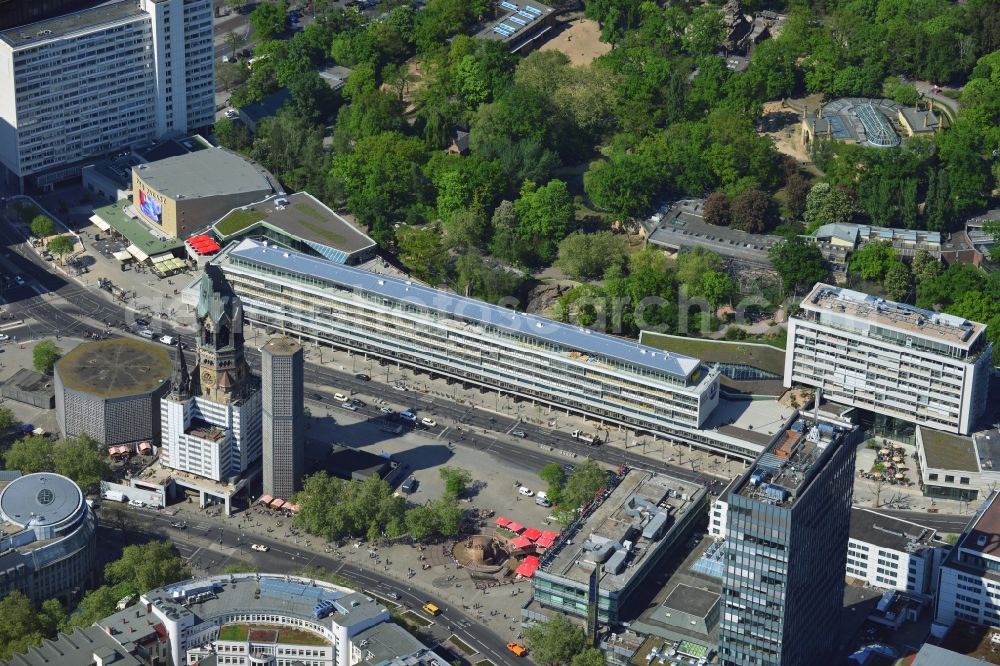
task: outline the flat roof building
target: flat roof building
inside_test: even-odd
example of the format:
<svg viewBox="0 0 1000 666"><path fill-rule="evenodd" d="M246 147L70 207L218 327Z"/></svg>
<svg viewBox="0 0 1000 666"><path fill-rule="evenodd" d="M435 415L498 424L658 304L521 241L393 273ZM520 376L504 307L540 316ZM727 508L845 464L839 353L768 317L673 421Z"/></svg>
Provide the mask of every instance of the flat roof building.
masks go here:
<svg viewBox="0 0 1000 666"><path fill-rule="evenodd" d="M687 543L697 524L703 519L707 509L707 489L666 475L630 470L590 507L585 508L580 519L561 534L555 546L545 552L533 578L533 597L541 606L586 618L590 603L597 603L598 622L615 626L628 617L635 599L657 577L664 562ZM590 600L589 579L594 570L597 574L598 598Z"/></svg>
<svg viewBox="0 0 1000 666"><path fill-rule="evenodd" d="M482 386L695 446L752 460L763 451L794 411L769 410L764 433L732 427L731 423L743 414L757 414L757 405L726 405L734 412L716 421L713 414L719 404L719 372L691 357L658 350L632 341L460 296L414 282L373 273L248 239L228 246L208 264L219 267L242 300L249 320L283 333L299 336L415 367L455 381Z"/></svg>
<svg viewBox="0 0 1000 666"><path fill-rule="evenodd" d="M974 429L985 408L991 369L991 344L984 334L986 325L943 313L930 311L818 282L801 304L801 312L789 320L784 386L796 384L821 388L825 399L947 432L967 434Z"/></svg>
<svg viewBox="0 0 1000 666"><path fill-rule="evenodd" d="M951 626L957 621L964 621L979 625L1000 626L1000 504L997 500L998 494L994 494L976 513L940 567L935 605L934 620L937 635L941 635L944 629Z"/></svg>
<svg viewBox="0 0 1000 666"><path fill-rule="evenodd" d="M36 605L54 597L66 603L77 598L92 580L96 561L96 535L97 521L80 488L69 478L53 473L36 473L0 482L0 598L19 590Z"/></svg>
<svg viewBox="0 0 1000 666"><path fill-rule="evenodd" d="M727 492L728 513L723 558L723 602L719 652L722 666L780 665L801 666L831 662L835 654L836 631L842 607L856 444L860 433L821 423L814 423L801 418L737 480Z"/></svg>
<svg viewBox="0 0 1000 666"><path fill-rule="evenodd" d="M105 446L143 441L158 441L160 433L159 421L160 399L169 388L172 365L167 348L160 344L131 339L120 338L81 344L62 357L55 365L54 376L57 418L60 430L66 438L87 434Z"/></svg>
<svg viewBox="0 0 1000 666"><path fill-rule="evenodd" d="M26 368L20 368L2 383L2 397L43 409L53 409L55 405L55 394L50 377L30 370Z"/></svg>
<svg viewBox="0 0 1000 666"><path fill-rule="evenodd" d="M214 120L214 76L212 0L123 0L73 12L76 7L64 4L67 13L0 31L0 70L8 74L0 85L0 162L22 187L29 176L39 188L49 188L60 180L77 175L83 161L168 135L180 134L211 125Z"/></svg>
<svg viewBox="0 0 1000 666"><path fill-rule="evenodd" d="M489 22L483 30L475 36L480 39L501 41L509 45L511 53L526 52L544 35L552 28L556 14L553 8L533 0L496 0L492 5L497 18Z"/></svg>
<svg viewBox="0 0 1000 666"><path fill-rule="evenodd" d="M250 238L332 261L354 266L368 261L376 256L377 244L355 225L332 210L309 193L301 192L295 194L275 196L229 211L211 229L222 245L244 238Z"/></svg>
<svg viewBox="0 0 1000 666"><path fill-rule="evenodd" d="M851 511L850 534L846 569L848 579L852 578L874 587L912 593L929 597L935 593L935 579L937 568L947 551L946 544L935 540L936 531L932 528L867 509L854 507Z"/></svg>
<svg viewBox="0 0 1000 666"><path fill-rule="evenodd" d="M274 192L274 187L265 171L240 156L219 148L197 151L135 166L132 170L133 204L139 216L155 228L174 238L184 238L196 231L204 228L232 209L259 201Z"/></svg>

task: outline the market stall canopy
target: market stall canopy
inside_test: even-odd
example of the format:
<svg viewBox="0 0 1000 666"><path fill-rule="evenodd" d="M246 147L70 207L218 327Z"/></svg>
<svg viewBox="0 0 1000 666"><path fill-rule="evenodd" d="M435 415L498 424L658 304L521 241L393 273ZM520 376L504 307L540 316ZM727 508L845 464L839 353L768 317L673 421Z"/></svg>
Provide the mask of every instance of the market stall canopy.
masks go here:
<svg viewBox="0 0 1000 666"><path fill-rule="evenodd" d="M525 549L534 546L531 540L523 536L518 536L510 541L511 546L517 549Z"/></svg>
<svg viewBox="0 0 1000 666"><path fill-rule="evenodd" d="M520 535L532 541L536 540L542 535L541 531L536 528L531 527L527 529Z"/></svg>
<svg viewBox="0 0 1000 666"><path fill-rule="evenodd" d="M101 230L106 232L110 230L110 225L106 222L98 215L93 215L88 219Z"/></svg>
<svg viewBox="0 0 1000 666"><path fill-rule="evenodd" d="M510 524L511 520L505 517L501 516L496 518L496 524L501 527L506 527Z"/></svg>
<svg viewBox="0 0 1000 666"><path fill-rule="evenodd" d="M519 523L514 521L510 521L506 527L506 528L515 533L519 533L525 529L525 527Z"/></svg>

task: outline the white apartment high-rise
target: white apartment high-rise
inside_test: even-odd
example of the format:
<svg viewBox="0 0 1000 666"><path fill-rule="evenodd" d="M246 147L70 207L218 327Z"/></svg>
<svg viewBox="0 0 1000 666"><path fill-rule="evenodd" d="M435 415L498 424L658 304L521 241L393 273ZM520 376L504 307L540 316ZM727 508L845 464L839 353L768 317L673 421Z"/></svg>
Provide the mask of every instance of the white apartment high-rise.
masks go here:
<svg viewBox="0 0 1000 666"><path fill-rule="evenodd" d="M25 177L33 177L37 186L44 188L75 173L83 160L167 136L182 134L212 124L214 117L214 70L212 0L124 0L0 31L0 161L8 175L17 178L23 190Z"/></svg>
<svg viewBox="0 0 1000 666"><path fill-rule="evenodd" d="M1000 504L997 500L1000 495L994 495L977 513L965 530L940 568L935 605L933 634L940 635L957 620L995 627L1000 626Z"/></svg>
<svg viewBox="0 0 1000 666"><path fill-rule="evenodd" d="M801 312L789 320L784 386L796 384L822 388L825 399L946 432L966 434L973 430L986 404L991 362L991 346L984 334L987 326L951 315L924 310L857 292L818 283L801 304Z"/></svg>

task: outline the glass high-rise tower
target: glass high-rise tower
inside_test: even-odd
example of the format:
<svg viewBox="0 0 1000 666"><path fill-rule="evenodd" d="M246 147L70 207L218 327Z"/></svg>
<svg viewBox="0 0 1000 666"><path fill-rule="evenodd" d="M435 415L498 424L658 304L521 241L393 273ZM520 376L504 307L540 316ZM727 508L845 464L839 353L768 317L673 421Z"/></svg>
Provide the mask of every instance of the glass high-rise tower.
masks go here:
<svg viewBox="0 0 1000 666"><path fill-rule="evenodd" d="M848 431L825 424L815 424L802 419L776 441L734 485L729 495L719 654L723 666L802 666L832 663L836 646L836 629L842 608L857 431Z"/></svg>
<svg viewBox="0 0 1000 666"><path fill-rule="evenodd" d="M263 494L286 499L291 498L292 493L299 489L304 471L304 413L303 409L304 373L304 361L302 346L291 337L274 337L261 349L263 458Z"/></svg>

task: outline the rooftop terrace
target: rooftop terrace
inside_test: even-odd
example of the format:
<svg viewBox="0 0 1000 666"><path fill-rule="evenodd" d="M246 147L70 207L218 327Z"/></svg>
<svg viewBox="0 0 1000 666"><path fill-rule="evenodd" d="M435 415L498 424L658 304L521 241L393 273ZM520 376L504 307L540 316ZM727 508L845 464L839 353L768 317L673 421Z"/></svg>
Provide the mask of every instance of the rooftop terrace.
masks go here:
<svg viewBox="0 0 1000 666"><path fill-rule="evenodd" d="M155 232L136 215L127 201L119 202L94 210L94 214L106 223L116 232L124 237L148 256L154 256L183 248L184 244L182 240L171 238L160 232Z"/></svg>
<svg viewBox="0 0 1000 666"><path fill-rule="evenodd" d="M894 302L855 291L818 282L800 305L804 310L824 315L832 314L841 317L849 317L865 324L883 327L928 340L945 343L968 351L986 329L985 325L951 315L925 310L901 303ZM823 323L830 323L827 318Z"/></svg>

